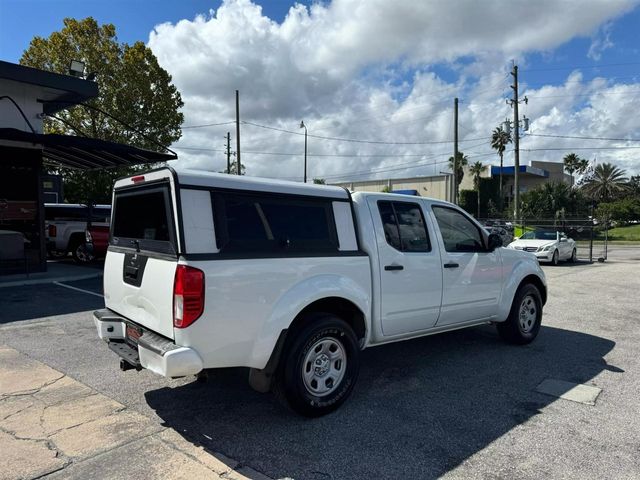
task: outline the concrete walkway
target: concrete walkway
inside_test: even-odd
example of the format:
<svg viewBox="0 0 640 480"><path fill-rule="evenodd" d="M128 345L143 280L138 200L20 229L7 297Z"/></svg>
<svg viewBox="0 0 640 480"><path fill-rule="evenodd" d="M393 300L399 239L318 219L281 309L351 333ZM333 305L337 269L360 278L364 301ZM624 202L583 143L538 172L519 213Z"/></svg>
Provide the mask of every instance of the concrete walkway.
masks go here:
<svg viewBox="0 0 640 480"><path fill-rule="evenodd" d="M89 478L112 479L132 478L161 479L249 479L268 480L266 476L220 454L212 453L193 445L176 432L163 426L59 372L12 349L0 345L0 457L0 480L48 478L53 479L85 479Z"/></svg>

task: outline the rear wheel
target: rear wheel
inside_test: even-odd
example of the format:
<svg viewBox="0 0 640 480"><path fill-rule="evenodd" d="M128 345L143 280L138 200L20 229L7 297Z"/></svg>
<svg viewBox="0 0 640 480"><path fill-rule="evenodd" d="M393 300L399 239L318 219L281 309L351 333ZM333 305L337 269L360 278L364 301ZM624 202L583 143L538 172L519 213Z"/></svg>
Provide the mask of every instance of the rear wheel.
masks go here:
<svg viewBox="0 0 640 480"><path fill-rule="evenodd" d="M527 344L533 341L536 337L540 329L542 317L542 301L540 293L537 287L531 284L524 284L518 290L515 295L509 315L506 321L497 324L497 328L500 335L505 341L515 344Z"/></svg>
<svg viewBox="0 0 640 480"><path fill-rule="evenodd" d="M575 263L577 259L577 252L575 248L572 250L572 254L569 260L571 263Z"/></svg>
<svg viewBox="0 0 640 480"><path fill-rule="evenodd" d="M335 410L348 398L355 384L359 370L359 348L356 335L348 324L336 316L329 314L313 314L307 318L302 327L288 339L276 375L274 388L276 395L297 413L310 417L322 416Z"/></svg>
<svg viewBox="0 0 640 480"><path fill-rule="evenodd" d="M87 264L92 262L95 257L91 254L87 248L86 244L83 242L77 242L73 247L71 252L74 260L78 263L83 264Z"/></svg>

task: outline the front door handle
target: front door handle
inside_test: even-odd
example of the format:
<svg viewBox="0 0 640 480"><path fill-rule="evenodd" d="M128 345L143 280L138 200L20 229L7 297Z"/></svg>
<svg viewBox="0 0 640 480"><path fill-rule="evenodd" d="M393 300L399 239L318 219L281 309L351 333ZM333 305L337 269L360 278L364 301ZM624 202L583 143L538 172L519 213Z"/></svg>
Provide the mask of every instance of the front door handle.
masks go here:
<svg viewBox="0 0 640 480"><path fill-rule="evenodd" d="M404 269L405 268L401 265L397 265L395 264L393 265L387 265L384 267L385 271L399 271Z"/></svg>
<svg viewBox="0 0 640 480"><path fill-rule="evenodd" d="M459 264L454 262L449 262L444 264L444 268L458 268L459 266Z"/></svg>

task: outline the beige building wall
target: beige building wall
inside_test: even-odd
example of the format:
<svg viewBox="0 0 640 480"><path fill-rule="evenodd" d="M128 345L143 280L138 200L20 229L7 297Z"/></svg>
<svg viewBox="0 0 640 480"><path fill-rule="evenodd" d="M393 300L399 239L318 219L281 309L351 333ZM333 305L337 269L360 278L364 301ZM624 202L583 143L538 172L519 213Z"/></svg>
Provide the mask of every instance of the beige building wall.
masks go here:
<svg viewBox="0 0 640 480"><path fill-rule="evenodd" d="M354 192L360 191L375 192L381 192L387 188L390 190L416 190L420 196L433 198L448 201L452 201L452 176L448 175L437 175L439 176L405 178L397 179L360 181L335 183L334 185L345 187Z"/></svg>

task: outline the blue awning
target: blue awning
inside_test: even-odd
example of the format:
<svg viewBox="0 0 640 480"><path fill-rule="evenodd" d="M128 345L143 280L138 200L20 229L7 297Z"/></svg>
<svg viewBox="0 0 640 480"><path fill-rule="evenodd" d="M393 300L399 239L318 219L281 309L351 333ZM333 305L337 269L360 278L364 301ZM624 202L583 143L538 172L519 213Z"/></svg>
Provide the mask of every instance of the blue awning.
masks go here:
<svg viewBox="0 0 640 480"><path fill-rule="evenodd" d="M416 190L392 190L391 193L397 194L401 194L414 196L418 196L418 191Z"/></svg>
<svg viewBox="0 0 640 480"><path fill-rule="evenodd" d="M549 171L536 167L529 166L523 165L519 165L519 174L526 174L548 178L549 176ZM491 166L491 176L499 176L502 171L502 176L515 176L515 166L506 166L502 167L502 169L498 166Z"/></svg>

